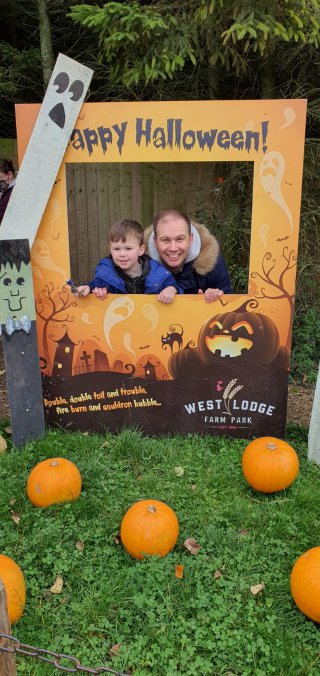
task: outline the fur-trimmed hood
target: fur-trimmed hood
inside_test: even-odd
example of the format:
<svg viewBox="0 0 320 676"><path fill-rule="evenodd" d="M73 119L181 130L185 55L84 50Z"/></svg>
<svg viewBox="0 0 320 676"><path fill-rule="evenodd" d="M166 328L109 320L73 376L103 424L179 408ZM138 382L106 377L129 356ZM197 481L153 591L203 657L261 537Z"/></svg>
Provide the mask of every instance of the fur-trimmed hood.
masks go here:
<svg viewBox="0 0 320 676"><path fill-rule="evenodd" d="M193 241L185 262L193 261L193 269L200 275L206 275L214 268L217 262L219 254L219 245L215 237L209 231L207 227L194 221L191 221L191 231L193 234ZM152 225L146 228L144 235L144 239L146 247L146 252L155 260L162 262L156 247Z"/></svg>

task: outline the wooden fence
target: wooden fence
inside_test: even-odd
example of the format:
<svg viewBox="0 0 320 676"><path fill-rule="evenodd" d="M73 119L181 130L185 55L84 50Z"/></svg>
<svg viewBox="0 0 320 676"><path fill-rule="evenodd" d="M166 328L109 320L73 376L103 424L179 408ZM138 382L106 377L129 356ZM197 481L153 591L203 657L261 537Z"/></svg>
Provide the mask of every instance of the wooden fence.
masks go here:
<svg viewBox="0 0 320 676"><path fill-rule="evenodd" d="M154 215L160 210L170 208L180 209L191 215L204 210L209 214L216 199L219 188L218 164L205 162L181 163L88 163L67 165L67 188L71 275L78 282L91 279L97 262L107 253L107 236L110 226L117 220L124 217L136 219L145 227L151 223Z"/></svg>

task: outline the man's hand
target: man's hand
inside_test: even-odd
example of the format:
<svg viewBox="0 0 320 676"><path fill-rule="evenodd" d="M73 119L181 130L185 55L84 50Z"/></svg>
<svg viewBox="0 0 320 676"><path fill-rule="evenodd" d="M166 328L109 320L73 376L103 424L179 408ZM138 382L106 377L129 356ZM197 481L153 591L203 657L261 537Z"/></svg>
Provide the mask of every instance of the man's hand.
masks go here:
<svg viewBox="0 0 320 676"><path fill-rule="evenodd" d="M90 294L90 286L88 285L81 285L77 287L77 292L74 294L76 298L85 297L89 294Z"/></svg>
<svg viewBox="0 0 320 676"><path fill-rule="evenodd" d="M95 296L95 297L100 299L102 300L106 298L108 294L108 292L107 288L101 288L95 287L92 292Z"/></svg>
<svg viewBox="0 0 320 676"><path fill-rule="evenodd" d="M208 288L204 293L203 290L199 289L198 292L199 295L204 295L204 298L206 302L210 303L216 300L222 295L223 295L223 291L219 289L214 289Z"/></svg>
<svg viewBox="0 0 320 676"><path fill-rule="evenodd" d="M163 303L168 304L172 303L176 294L177 294L177 290L174 286L169 286L162 290L158 296L158 300Z"/></svg>

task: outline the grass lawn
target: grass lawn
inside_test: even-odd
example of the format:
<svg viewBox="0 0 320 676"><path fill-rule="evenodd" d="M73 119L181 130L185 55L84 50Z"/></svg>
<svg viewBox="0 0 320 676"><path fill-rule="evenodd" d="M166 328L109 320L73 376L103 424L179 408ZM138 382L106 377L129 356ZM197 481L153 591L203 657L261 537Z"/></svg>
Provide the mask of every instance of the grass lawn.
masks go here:
<svg viewBox="0 0 320 676"><path fill-rule="evenodd" d="M320 544L319 467L307 462L306 429L296 427L289 430L287 440L295 447L300 459L300 472L294 484L284 492L268 496L257 493L248 486L241 472L241 457L247 441L193 435L162 438L147 438L132 429L117 435L88 435L50 431L43 440L30 444L21 451L11 449L0 457L1 552L15 559L24 573L27 587L27 603L23 617L13 628L13 632L22 642L74 655L88 668L103 665L137 676L206 675L242 676L246 675L311 676L320 673L320 628L297 609L290 593L289 580L292 567L300 553ZM123 514L137 499L152 498L165 501L175 510L181 526L175 550L162 559L150 558L140 562L129 557L115 540ZM83 477L83 491L76 502L43 509L33 507L26 495L26 480L31 469L38 461L55 456L66 457L76 463ZM54 668L29 658L17 657L18 674L40 676L61 673ZM191 555L183 546L185 538L194 537L202 547L197 555ZM58 574L63 577L64 585L60 595L49 592ZM184 564L184 579L175 578L175 564ZM249 588L264 581L265 589L255 596ZM116 643L122 644L116 656L111 658L108 651ZM12 511L21 516L18 525L12 518Z"/></svg>

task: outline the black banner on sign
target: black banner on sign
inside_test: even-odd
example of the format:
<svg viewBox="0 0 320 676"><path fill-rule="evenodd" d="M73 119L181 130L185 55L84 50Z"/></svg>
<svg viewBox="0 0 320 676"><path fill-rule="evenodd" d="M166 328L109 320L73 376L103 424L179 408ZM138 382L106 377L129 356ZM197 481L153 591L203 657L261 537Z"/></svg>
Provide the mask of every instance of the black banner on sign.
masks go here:
<svg viewBox="0 0 320 676"><path fill-rule="evenodd" d="M283 437L285 428L288 372L277 369L251 365L250 370L242 370L226 366L222 372L211 364L201 370L197 376L181 378L171 381L148 380L113 372L88 373L67 378L50 378L43 376L44 403L47 422L51 425L58 425L70 430L116 431L127 426L137 426L147 434L186 433L214 434L247 438L247 437L269 435L271 427L273 435Z"/></svg>

